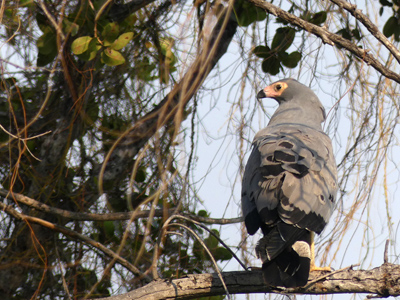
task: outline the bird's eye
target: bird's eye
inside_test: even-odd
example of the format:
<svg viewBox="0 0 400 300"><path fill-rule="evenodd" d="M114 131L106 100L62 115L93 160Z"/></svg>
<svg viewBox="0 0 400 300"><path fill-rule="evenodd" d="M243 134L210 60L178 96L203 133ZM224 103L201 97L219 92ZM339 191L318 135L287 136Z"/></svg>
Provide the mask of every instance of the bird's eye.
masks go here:
<svg viewBox="0 0 400 300"><path fill-rule="evenodd" d="M277 91L280 91L282 89L282 85L281 84L277 84L275 87L276 92Z"/></svg>

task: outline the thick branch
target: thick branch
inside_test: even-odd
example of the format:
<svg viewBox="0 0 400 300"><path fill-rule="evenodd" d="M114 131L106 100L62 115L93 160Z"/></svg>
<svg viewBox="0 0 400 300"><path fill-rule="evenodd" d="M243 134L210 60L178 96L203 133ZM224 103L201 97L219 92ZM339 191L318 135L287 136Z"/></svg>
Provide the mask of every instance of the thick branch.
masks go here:
<svg viewBox="0 0 400 300"><path fill-rule="evenodd" d="M355 270L349 269L341 272L335 273L330 276L303 288L287 289L270 288L265 286L260 271L249 271L227 272L222 273L226 284L230 294L253 293L261 293L308 294L329 294L352 293L367 293L377 295L384 297L400 295L400 265L385 264L371 270ZM194 299L200 297L207 297L217 295L224 295L225 293L221 282L216 274L200 274L196 275L189 275L184 278L169 280L161 280L155 281L143 287L122 295L105 298L102 300L121 300L125 299L136 300L171 300ZM311 273L309 281L310 282L320 277L324 274L316 271Z"/></svg>
<svg viewBox="0 0 400 300"><path fill-rule="evenodd" d="M323 28L308 22L266 1L262 0L248 0L248 1L270 13L284 20L321 38L323 42L332 46L336 44L346 49L356 56L364 61L375 69L384 76L400 83L400 75L390 70L383 65L372 55L367 52L370 50L364 50L348 40Z"/></svg>

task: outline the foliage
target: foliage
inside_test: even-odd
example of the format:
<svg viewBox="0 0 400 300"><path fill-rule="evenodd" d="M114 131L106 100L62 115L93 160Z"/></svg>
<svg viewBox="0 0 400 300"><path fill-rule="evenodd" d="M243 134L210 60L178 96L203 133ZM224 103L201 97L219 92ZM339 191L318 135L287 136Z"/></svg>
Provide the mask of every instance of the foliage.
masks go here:
<svg viewBox="0 0 400 300"><path fill-rule="evenodd" d="M357 243L361 263L372 264L375 257L370 250L387 238L395 239L399 219L393 213L395 191L388 187L396 185L399 177L395 155L398 144L396 129L399 117L397 99L399 86L388 79L390 72L400 73L393 51L372 33L361 17L333 1L281 1L274 10L283 9L292 16L274 16L255 1L238 0L230 2L208 1L96 1L16 0L7 2L0 12L3 26L0 30L2 75L0 87L0 205L1 211L0 258L0 293L6 299L55 299L109 296L126 292L144 285L154 278L180 278L187 274L215 272L214 258L220 267L233 258L223 243L232 235L242 240L228 243L234 253L239 252L246 265L259 265L253 254L254 242L240 228L229 235L211 217L215 217L216 202L226 202L238 212L240 176L254 131L268 120L257 115L269 116L268 106L260 115L254 96L264 83L295 75L321 93L330 94L322 102L332 109L325 127L335 141L340 174L340 200L330 228L320 238L318 257L323 262L339 265L348 258L341 245ZM379 0L378 11L368 10L368 19L379 20L379 29L396 50L400 41L399 0ZM377 209L373 205L380 207L380 235L375 239L370 211ZM220 141L214 159L204 164L204 156L215 155L207 146ZM368 54L382 65L382 69L369 67ZM326 31L325 39L316 34L312 26ZM220 197L215 186L230 186ZM331 37L342 38L342 43L327 43ZM217 177L211 177L216 165L221 168ZM376 205L373 194L384 195ZM195 220L205 221L208 225L202 227ZM354 48L366 50L362 56ZM207 199L199 195L208 190ZM393 243L393 257L398 257ZM306 21L307 29L298 25ZM327 82L332 89L326 92Z"/></svg>

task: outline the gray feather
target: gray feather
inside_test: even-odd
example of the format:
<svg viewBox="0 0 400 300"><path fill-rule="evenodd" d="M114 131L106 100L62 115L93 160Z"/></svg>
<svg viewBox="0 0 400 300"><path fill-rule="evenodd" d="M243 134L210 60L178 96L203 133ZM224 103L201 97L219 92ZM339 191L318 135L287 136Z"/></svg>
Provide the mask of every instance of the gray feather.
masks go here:
<svg viewBox="0 0 400 300"><path fill-rule="evenodd" d="M264 267L270 270L276 265L283 267L286 253L293 253L298 247L291 248L302 235L312 231L319 233L323 230L333 211L337 192L337 170L330 138L322 130L321 124L325 119L325 111L317 96L307 87L292 79L285 79L280 81L286 89L281 93L276 89L276 94L272 93L280 105L271 118L269 125L257 133L252 144L252 151L246 166L242 184L242 209L248 233L253 235L260 227L264 233L264 237L257 246L257 255L262 257ZM263 91L271 92L276 82L257 94L263 97L271 97ZM284 282L289 282L284 269L277 272ZM304 275L310 266L299 267L303 274L298 282L304 282ZM308 255L296 254L290 254L296 264L297 259ZM276 258L277 262L273 264L268 263Z"/></svg>
<svg viewBox="0 0 400 300"><path fill-rule="evenodd" d="M337 172L330 138L321 129L320 120L314 124L308 118L314 114L320 114L322 105L314 99L309 103L304 99L299 99L303 101L285 101L285 110L280 112L279 121L274 113L271 119L275 122L258 132L253 141L253 149L246 166L242 186L242 210L245 217L255 209L259 212L264 211L277 212L259 216L264 224L273 224L281 220L288 224L294 225L301 228L320 233L328 221L333 211L337 192ZM306 121L302 122L301 113L304 109L310 110L305 116ZM293 118L292 111L296 111L301 114ZM314 95L308 88L296 82L303 87ZM295 109L302 103L299 110Z"/></svg>

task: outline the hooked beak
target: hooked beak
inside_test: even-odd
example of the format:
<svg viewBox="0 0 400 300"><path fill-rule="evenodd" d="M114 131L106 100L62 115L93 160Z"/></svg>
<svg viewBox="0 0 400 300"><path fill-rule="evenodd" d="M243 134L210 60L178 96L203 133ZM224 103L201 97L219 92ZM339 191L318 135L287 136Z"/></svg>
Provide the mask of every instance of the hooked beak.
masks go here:
<svg viewBox="0 0 400 300"><path fill-rule="evenodd" d="M280 95L276 92L272 86L268 86L262 90L259 91L257 95L257 99L266 98L274 98Z"/></svg>
<svg viewBox="0 0 400 300"><path fill-rule="evenodd" d="M265 97L267 97L264 91L265 90L260 90L257 95L257 99L267 98Z"/></svg>

